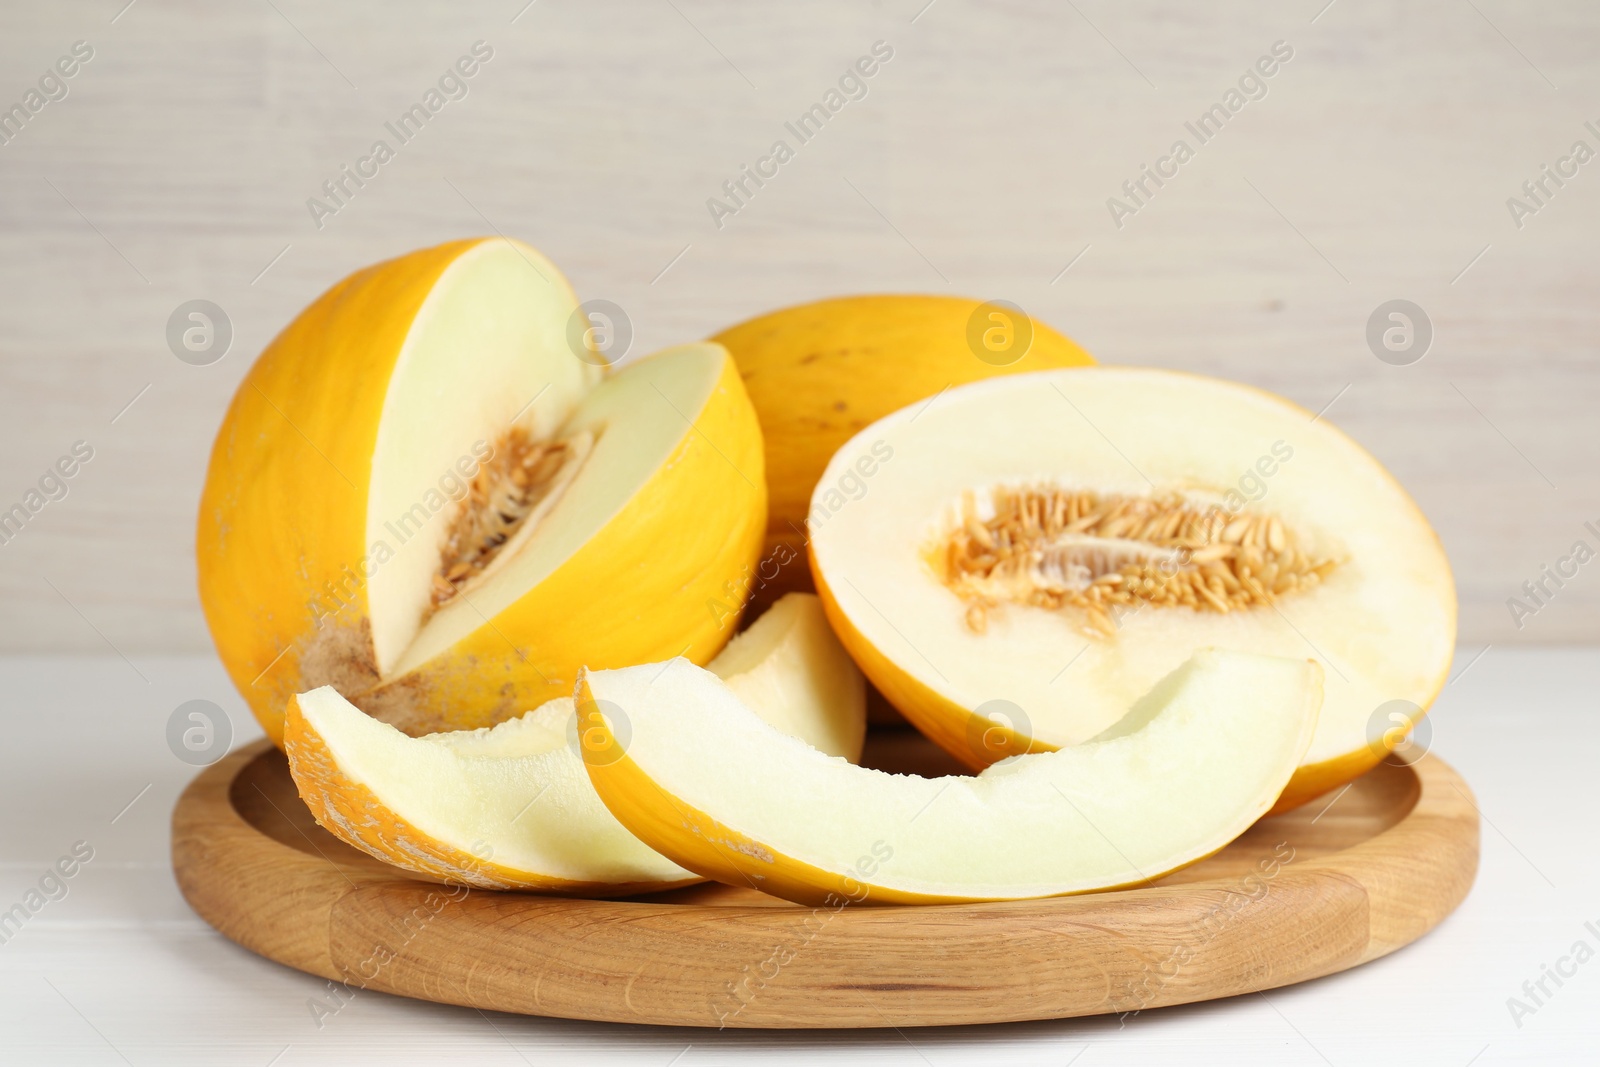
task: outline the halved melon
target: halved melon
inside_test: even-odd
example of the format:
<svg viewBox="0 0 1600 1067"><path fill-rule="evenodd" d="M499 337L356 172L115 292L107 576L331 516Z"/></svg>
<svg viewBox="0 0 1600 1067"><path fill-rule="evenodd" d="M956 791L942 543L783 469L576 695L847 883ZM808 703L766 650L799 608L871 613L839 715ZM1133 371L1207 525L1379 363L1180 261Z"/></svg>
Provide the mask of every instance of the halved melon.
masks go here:
<svg viewBox="0 0 1600 1067"><path fill-rule="evenodd" d="M699 877L655 853L618 824L599 800L587 778L572 697L558 698L519 718L480 730L437 733L414 739L362 712L327 686L290 699L284 743L297 787L319 823L348 843L392 864L435 878L478 886L593 895L624 895L697 881ZM858 759L864 727L863 679L827 626L815 596L794 594L771 608L709 665L731 691L771 727L840 758ZM674 663L646 668L663 685Z"/></svg>
<svg viewBox="0 0 1600 1067"><path fill-rule="evenodd" d="M971 777L920 778L862 768L824 754L770 727L711 674L686 665L653 679L651 667L583 673L576 696L610 758L586 764L596 791L613 814L640 839L684 867L732 885L751 886L802 904L941 903L1050 896L1145 883L1221 849L1268 810L1297 767L1315 729L1322 672L1309 661L1203 650L1132 707L1126 720L1100 739L1068 749L1017 757Z"/></svg>
<svg viewBox="0 0 1600 1067"><path fill-rule="evenodd" d="M683 655L703 664L733 635L742 601L725 591L745 577L759 552L766 510L761 439L753 409L727 352L710 343L678 347L639 361L602 380L602 358L569 342L578 300L554 264L519 242L491 239L446 244L360 271L324 294L267 347L240 387L217 438L202 500L197 543L201 599L221 658L270 736L279 741L288 696L328 683L367 711L412 733L489 725L552 697L569 694L581 664L625 666Z"/></svg>
<svg viewBox="0 0 1600 1067"><path fill-rule="evenodd" d="M812 528L812 566L831 621L872 682L917 726L968 765L980 767L1011 753L1080 744L1110 726L1136 698L1201 647L1213 646L1281 656L1313 656L1327 669L1327 693L1315 739L1281 803L1290 807L1360 774L1380 760L1397 736L1387 715L1373 731L1376 709L1400 699L1425 710L1444 682L1454 645L1456 605L1450 569L1436 537L1415 505L1373 457L1325 421L1265 392L1203 377L1143 369L1095 368L1019 375L951 389L930 406L903 410L865 429L833 458L822 486L884 442L895 450L864 495Z"/></svg>

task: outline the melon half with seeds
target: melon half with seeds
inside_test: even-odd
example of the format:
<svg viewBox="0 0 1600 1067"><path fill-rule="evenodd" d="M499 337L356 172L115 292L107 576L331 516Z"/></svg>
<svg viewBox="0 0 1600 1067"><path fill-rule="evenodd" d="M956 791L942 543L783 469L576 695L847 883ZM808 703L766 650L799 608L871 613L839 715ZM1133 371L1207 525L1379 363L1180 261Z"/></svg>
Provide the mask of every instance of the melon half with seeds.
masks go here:
<svg viewBox="0 0 1600 1067"><path fill-rule="evenodd" d="M1325 420L1262 391L1197 376L1143 369L1088 368L1031 373L963 386L873 423L837 453L820 485L827 486L875 448L894 450L863 494L810 527L812 566L829 618L869 678L905 716L964 763L978 768L1019 752L1077 745L1102 732L1160 679L1204 646L1315 660L1325 669L1326 693L1316 734L1279 807L1290 807L1357 776L1378 762L1401 736L1389 714L1400 700L1419 719L1444 683L1455 638L1456 599L1443 548L1415 504L1375 459Z"/></svg>
<svg viewBox="0 0 1600 1067"><path fill-rule="evenodd" d="M369 713L414 734L491 725L554 697L570 696L580 666L622 666L683 656L704 664L736 630L741 601L729 598L757 559L765 523L763 453L757 419L731 358L714 343L675 347L610 373L588 343L576 296L554 264L518 241L488 239L453 242L364 269L337 284L298 316L249 369L218 433L202 498L196 546L201 599L220 657L269 735L281 745L284 708L292 695L327 684Z"/></svg>

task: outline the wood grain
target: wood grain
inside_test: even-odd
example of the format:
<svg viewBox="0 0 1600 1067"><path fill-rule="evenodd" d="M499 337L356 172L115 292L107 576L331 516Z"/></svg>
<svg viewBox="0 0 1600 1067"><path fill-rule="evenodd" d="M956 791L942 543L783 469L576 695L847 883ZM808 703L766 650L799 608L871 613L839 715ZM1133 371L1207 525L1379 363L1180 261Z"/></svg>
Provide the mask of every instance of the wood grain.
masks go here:
<svg viewBox="0 0 1600 1067"><path fill-rule="evenodd" d="M198 913L226 936L265 956L336 982L430 1000L519 1013L621 1022L708 1027L896 1027L1015 1021L1134 1011L1268 989L1340 971L1393 951L1432 929L1466 897L1478 867L1479 820L1470 792L1455 770L1431 755L1413 765L1384 763L1343 792L1258 824L1224 851L1149 888L1038 901L920 907L803 908L745 889L708 885L624 901L571 900L445 887L414 878L347 847L316 826L296 794L281 753L262 742L233 754L201 773L182 795L173 815L173 863L182 892ZM940 773L943 757L917 736L874 734L866 761L889 770Z"/></svg>

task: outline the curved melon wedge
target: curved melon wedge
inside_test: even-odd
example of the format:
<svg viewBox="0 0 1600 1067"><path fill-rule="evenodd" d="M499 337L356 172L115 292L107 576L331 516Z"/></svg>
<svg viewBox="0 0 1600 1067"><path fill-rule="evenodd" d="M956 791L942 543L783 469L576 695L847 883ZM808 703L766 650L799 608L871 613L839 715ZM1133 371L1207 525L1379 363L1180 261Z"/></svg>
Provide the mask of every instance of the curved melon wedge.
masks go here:
<svg viewBox="0 0 1600 1067"><path fill-rule="evenodd" d="M578 684L579 708L611 756L586 762L599 798L633 834L684 867L732 885L750 886L802 904L944 903L1043 897L1144 884L1223 848L1272 807L1312 740L1321 701L1321 671L1314 662L1204 649L1160 682L1103 736L1069 749L1026 755L994 765L976 777L925 778L879 772L829 757L769 727L711 674L683 664L651 681L657 667L585 672Z"/></svg>
<svg viewBox="0 0 1600 1067"><path fill-rule="evenodd" d="M607 815L585 780L582 761L567 741L573 701L560 697L523 716L491 728L413 738L359 710L328 685L291 698L285 718L284 745L298 790L319 824L350 845L388 863L443 882L589 896L625 895L698 882L699 877L650 850Z"/></svg>
<svg viewBox="0 0 1600 1067"><path fill-rule="evenodd" d="M653 891L698 881L700 877L652 851L620 825L603 806L584 773L571 697L557 698L522 716L489 728L412 737L364 713L327 686L291 698L285 721L285 747L297 788L318 822L342 840L386 862L442 881L592 896L611 896ZM830 631L815 596L795 594L777 603L710 664L767 722L842 756L859 757L865 719L864 680Z"/></svg>

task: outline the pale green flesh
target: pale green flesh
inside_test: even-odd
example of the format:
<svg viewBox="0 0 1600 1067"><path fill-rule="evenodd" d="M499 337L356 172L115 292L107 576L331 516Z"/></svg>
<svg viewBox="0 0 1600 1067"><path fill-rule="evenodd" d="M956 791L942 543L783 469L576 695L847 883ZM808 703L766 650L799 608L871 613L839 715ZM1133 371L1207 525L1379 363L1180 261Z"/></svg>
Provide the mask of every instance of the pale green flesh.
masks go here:
<svg viewBox="0 0 1600 1067"><path fill-rule="evenodd" d="M767 726L713 676L682 663L653 684L643 668L592 672L587 681L600 706L620 708L628 723L627 755L644 775L681 803L758 842L758 848L828 872L855 875L861 883L935 897L1008 899L1083 891L1141 882L1203 857L1227 844L1267 811L1293 773L1314 732L1321 693L1319 670L1304 661L1209 650L1198 653L1158 690L1159 707L1135 706L1131 714L1145 725L1123 736L1006 761L975 777L926 778L889 774L830 758ZM859 874L862 857L885 856L869 875Z"/></svg>
<svg viewBox="0 0 1600 1067"><path fill-rule="evenodd" d="M387 674L417 634L439 562L438 547L481 455L518 423L537 439L552 435L600 378L600 368L574 356L564 334L578 301L564 277L533 248L503 240L487 240L462 254L444 271L415 318L390 378L372 460L363 559L346 561L366 583L376 666Z"/></svg>
<svg viewBox="0 0 1600 1067"><path fill-rule="evenodd" d="M421 666L505 610L577 552L621 510L672 453L700 413L720 378L725 354L719 346L700 344L670 348L629 365L592 389L558 430L562 437L587 431L594 436L593 448L562 493L515 552L497 557L492 572L440 607L421 628L392 669L397 676Z"/></svg>
<svg viewBox="0 0 1600 1067"><path fill-rule="evenodd" d="M485 730L412 738L355 708L327 686L299 696L301 710L346 776L371 790L397 816L429 837L503 867L576 882L676 882L697 877L649 849L613 819L590 787L582 760L566 742L573 706L571 698L559 698L522 717Z"/></svg>

